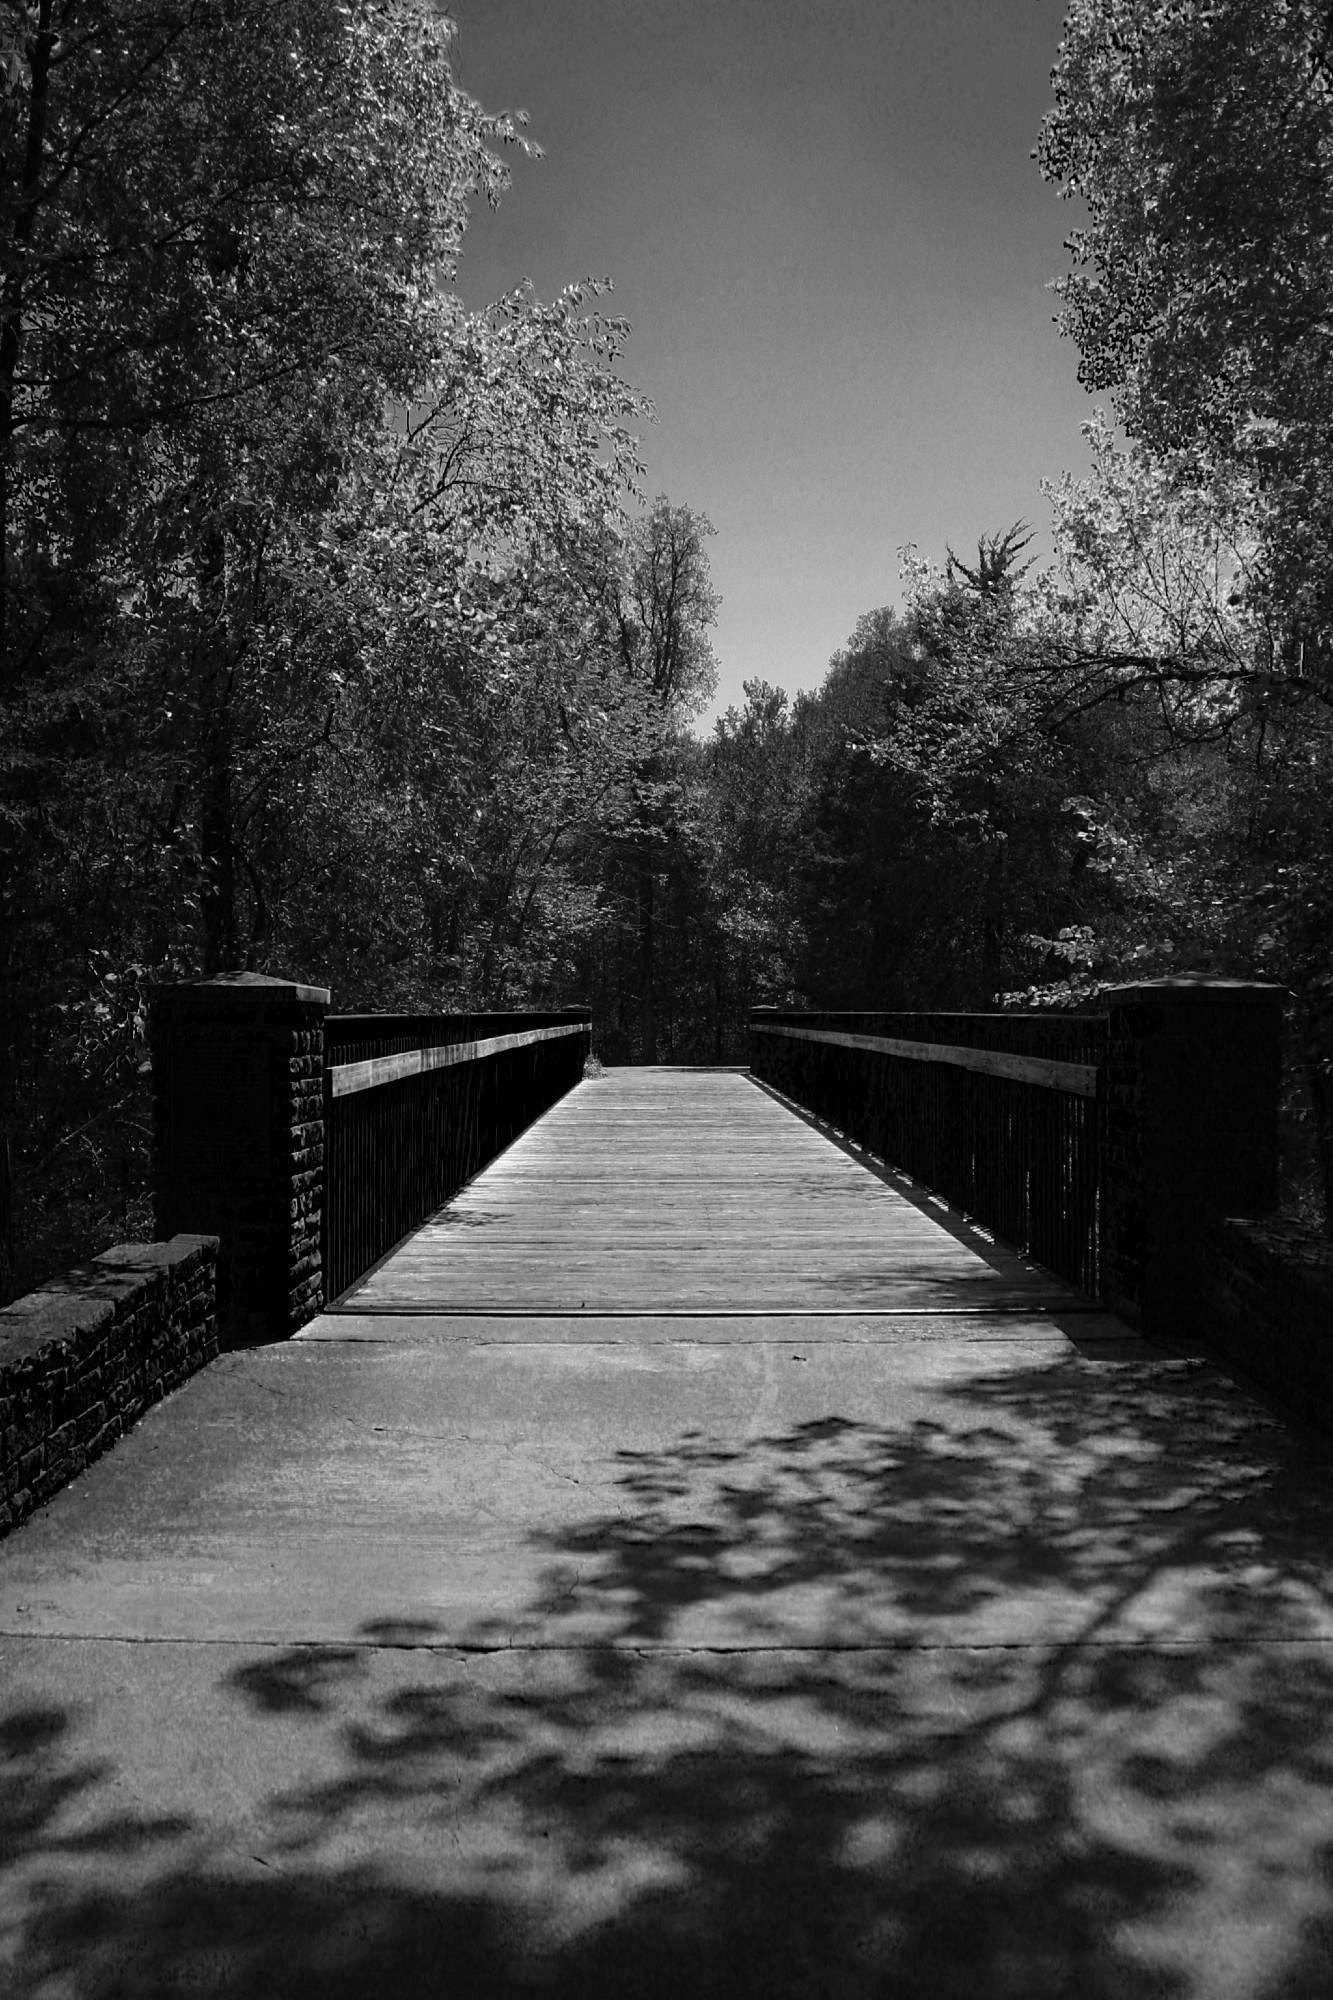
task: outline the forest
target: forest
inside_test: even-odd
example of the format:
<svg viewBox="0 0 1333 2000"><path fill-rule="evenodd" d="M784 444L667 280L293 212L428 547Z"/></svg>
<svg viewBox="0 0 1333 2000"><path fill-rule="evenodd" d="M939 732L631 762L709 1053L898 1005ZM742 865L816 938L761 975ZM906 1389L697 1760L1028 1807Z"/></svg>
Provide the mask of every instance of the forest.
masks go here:
<svg viewBox="0 0 1333 2000"><path fill-rule="evenodd" d="M422 0L0 0L0 283L0 1303L113 1240L149 1233L147 998L153 983L249 968L331 986L335 1008L458 1010L590 1002L603 1062L743 1062L752 1004L861 1008L1089 1007L1113 983L1189 970L1277 980L1292 991L1292 1105L1310 1155L1302 1201L1333 1168L1333 20L1310 0L1071 0L1035 169L1085 216L1055 289L1072 365L1107 408L1087 429L1089 473L1044 484L1049 561L1032 561L1029 525L1006 523L938 568L903 550L900 608L866 608L816 691L794 698L758 679L705 737L694 731L716 688L709 520L698 505L645 492L641 442L653 412L620 371L628 329L587 280L544 302L529 287L470 313L453 284L472 207L504 197L506 150L530 145L519 121L481 109L457 78L450 21Z"/></svg>

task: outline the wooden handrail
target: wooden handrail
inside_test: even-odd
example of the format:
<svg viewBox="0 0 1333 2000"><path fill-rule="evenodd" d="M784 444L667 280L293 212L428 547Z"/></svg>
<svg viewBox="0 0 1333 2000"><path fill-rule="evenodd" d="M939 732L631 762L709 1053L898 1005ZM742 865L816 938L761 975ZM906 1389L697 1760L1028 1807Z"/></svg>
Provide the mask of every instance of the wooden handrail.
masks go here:
<svg viewBox="0 0 1333 2000"><path fill-rule="evenodd" d="M426 1047L346 1064L331 1065L326 1069L331 1095L336 1099L411 1076L575 1034L587 1034L587 1022L578 1022L433 1047Z"/></svg>
<svg viewBox="0 0 1333 2000"><path fill-rule="evenodd" d="M855 1034L839 1030L809 1029L756 1020L751 1023L755 1032L784 1035L794 1039L858 1049L925 1062L939 1063L1093 1098L1098 1095L1099 1066L958 1046Z"/></svg>

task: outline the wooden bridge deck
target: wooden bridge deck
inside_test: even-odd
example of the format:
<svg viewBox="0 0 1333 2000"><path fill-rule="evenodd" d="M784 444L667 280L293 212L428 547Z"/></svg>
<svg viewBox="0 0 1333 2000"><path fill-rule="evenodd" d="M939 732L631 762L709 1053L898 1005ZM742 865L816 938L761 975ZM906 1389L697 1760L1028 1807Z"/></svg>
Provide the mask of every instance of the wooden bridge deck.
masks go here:
<svg viewBox="0 0 1333 2000"><path fill-rule="evenodd" d="M341 1314L438 1312L465 1316L511 1314L872 1315L1078 1310L1072 1291L974 1233L944 1227L945 1216L873 1172L740 1071L635 1068L610 1071L565 1097L451 1203L343 1300Z"/></svg>
<svg viewBox="0 0 1333 2000"><path fill-rule="evenodd" d="M1333 1491L1328 1462L1208 1362L1149 1347L842 1149L741 1074L622 1070L580 1086L340 1304L286 1344L225 1355L178 1391L0 1548L0 1993L77 1999L330 2000L880 2000L1126 2000L1324 2000L1333 1927Z"/></svg>

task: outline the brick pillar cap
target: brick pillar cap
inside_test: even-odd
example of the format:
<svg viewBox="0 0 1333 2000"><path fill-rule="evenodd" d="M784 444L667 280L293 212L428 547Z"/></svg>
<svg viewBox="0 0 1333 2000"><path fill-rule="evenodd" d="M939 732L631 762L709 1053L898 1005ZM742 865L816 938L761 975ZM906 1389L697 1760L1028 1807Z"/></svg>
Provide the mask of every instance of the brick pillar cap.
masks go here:
<svg viewBox="0 0 1333 2000"><path fill-rule="evenodd" d="M222 973L207 979L160 984L154 988L154 998L192 994L211 997L223 992L241 999L252 998L257 1001L286 997L295 1002L328 1005L331 997L329 989L253 972Z"/></svg>
<svg viewBox="0 0 1333 2000"><path fill-rule="evenodd" d="M1277 983L1217 977L1203 974L1182 974L1102 989L1098 1000L1127 1001L1136 999L1204 1001L1222 1003L1267 1000L1283 1001L1289 997L1289 989Z"/></svg>

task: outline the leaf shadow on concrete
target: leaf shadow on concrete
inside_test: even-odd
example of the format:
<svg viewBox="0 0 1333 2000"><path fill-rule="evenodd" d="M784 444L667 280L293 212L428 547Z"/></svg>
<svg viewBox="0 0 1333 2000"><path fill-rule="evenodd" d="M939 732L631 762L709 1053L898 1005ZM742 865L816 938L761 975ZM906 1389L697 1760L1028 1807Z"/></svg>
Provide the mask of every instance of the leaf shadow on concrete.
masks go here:
<svg viewBox="0 0 1333 2000"><path fill-rule="evenodd" d="M616 1504L542 1540L543 1586L513 1617L454 1633L406 1604L346 1645L249 1650L217 1686L254 1732L279 1724L306 1732L257 1797L246 1839L264 1858L246 1869L217 1831L164 1818L126 1888L123 1825L93 1810L76 1869L59 1848L73 1792L95 1799L104 1774L62 1756L59 1716L3 1739L13 1769L14 1841L38 1881L10 1955L25 1994L283 1996L643 1996L788 1996L1123 2000L1326 1995L1333 1947L1333 1676L1329 1480L1219 1376L1190 1364L1127 1368L1060 1362L970 1375L935 1418L896 1425L829 1415L736 1446L694 1433L659 1451L618 1454Z"/></svg>

